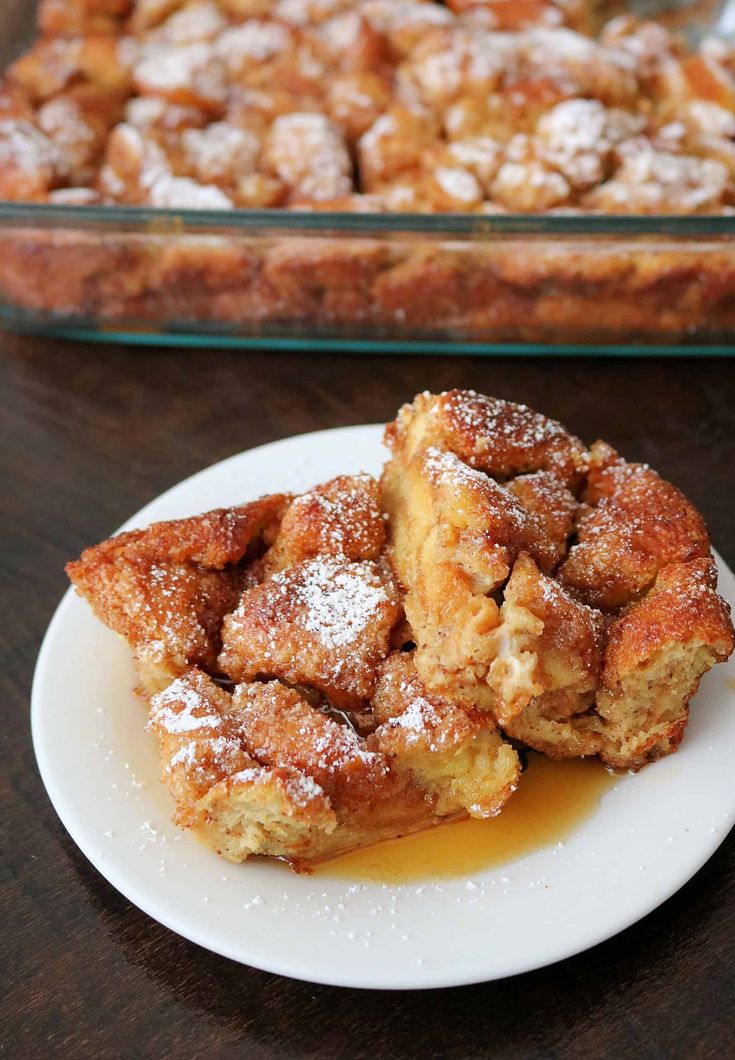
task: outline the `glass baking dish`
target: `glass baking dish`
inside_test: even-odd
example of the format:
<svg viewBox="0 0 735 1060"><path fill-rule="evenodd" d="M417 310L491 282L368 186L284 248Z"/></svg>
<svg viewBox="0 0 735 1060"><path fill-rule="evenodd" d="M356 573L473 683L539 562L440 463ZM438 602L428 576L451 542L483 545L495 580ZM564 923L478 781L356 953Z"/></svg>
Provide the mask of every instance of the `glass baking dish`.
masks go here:
<svg viewBox="0 0 735 1060"><path fill-rule="evenodd" d="M112 207L72 207L14 203L0 206L0 317L5 326L60 335L139 342L212 342L249 346L276 344L396 350L487 351L632 350L652 345L660 351L723 353L735 351L735 217L579 217L416 215L369 215L267 211L202 212Z"/></svg>
<svg viewBox="0 0 735 1060"><path fill-rule="evenodd" d="M0 327L62 336L128 342L310 348L336 347L370 351L487 352L655 352L728 354L735 351L735 217L499 216L329 213L270 210L220 212L0 203ZM20 0L0 0L0 69L34 37L35 4Z"/></svg>

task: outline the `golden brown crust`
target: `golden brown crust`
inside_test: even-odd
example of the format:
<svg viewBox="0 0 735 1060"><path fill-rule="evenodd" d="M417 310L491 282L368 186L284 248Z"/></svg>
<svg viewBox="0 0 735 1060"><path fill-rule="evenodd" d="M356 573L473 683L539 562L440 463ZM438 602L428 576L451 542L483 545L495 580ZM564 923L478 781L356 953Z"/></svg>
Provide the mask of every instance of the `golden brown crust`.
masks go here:
<svg viewBox="0 0 735 1060"><path fill-rule="evenodd" d="M282 514L290 500L288 494L272 494L237 507L217 509L192 517L155 523L143 530L134 530L121 533L84 552L80 560L69 564L67 573L74 574L85 565L122 556L132 556L149 558L164 558L174 563L192 562L204 567L220 569L241 559L254 538L262 534L268 539L274 535Z"/></svg>
<svg viewBox="0 0 735 1060"><path fill-rule="evenodd" d="M539 471L531 474L518 475L507 484L508 492L533 516L535 521L540 527L545 539L555 549L549 557L550 568L555 568L566 554L570 537L572 533L579 505L573 494L553 472Z"/></svg>
<svg viewBox="0 0 735 1060"><path fill-rule="evenodd" d="M471 813L480 817L496 813L515 788L519 771L518 758L510 746L502 742L486 716L464 720L458 708L432 700L441 712L440 723L431 722L432 738L418 749L410 738L401 748L388 721L368 741L312 706L298 692L275 681L239 685L231 696L198 670L190 671L153 699L148 729L158 737L164 779L175 801L175 821L231 861L240 861L254 853L283 856L298 868L361 845L424 828ZM396 685L397 670L389 665L381 673L382 695L391 697L396 722L415 714L418 689L408 661L398 668L407 679Z"/></svg>
<svg viewBox="0 0 735 1060"><path fill-rule="evenodd" d="M397 419L386 429L386 441L391 449L408 455L429 445L452 452L467 464L501 481L517 474L541 471L551 472L568 485L575 485L586 470L588 454L583 444L556 422L525 406L465 390L452 390L438 395L421 394L399 411Z"/></svg>
<svg viewBox="0 0 735 1060"><path fill-rule="evenodd" d="M576 527L577 538L559 572L560 580L589 604L607 610L614 610L637 598L651 586L659 570L670 563L684 562L710 556L708 533L702 517L678 489L646 465L626 463L609 445L599 442L594 445L584 498L588 506L581 514Z"/></svg>
<svg viewBox="0 0 735 1060"><path fill-rule="evenodd" d="M662 569L652 588L641 601L627 607L610 629L601 680L596 699L597 712L612 732L603 756L612 765L640 766L676 748L683 737L687 721L689 701L696 692L703 674L715 664L728 658L735 645L729 606L716 594L717 575L714 563L708 558L684 563L672 563Z"/></svg>
<svg viewBox="0 0 735 1060"><path fill-rule="evenodd" d="M130 87L130 70L119 41L115 36L104 34L90 34L75 38L41 39L26 53L14 62L7 74L7 81L10 87L20 88L36 105L51 99L71 86L93 86L100 91L121 95L129 94Z"/></svg>
<svg viewBox="0 0 735 1060"><path fill-rule="evenodd" d="M711 557L684 563L671 563L663 569L645 599L626 608L612 625L608 634L602 685L608 691L619 686L625 674L639 668L650 655L662 650L671 643L709 645L719 661L726 659L733 650L733 631L729 621L730 607L716 592L717 572Z"/></svg>
<svg viewBox="0 0 735 1060"><path fill-rule="evenodd" d="M351 727L335 720L308 704L298 692L275 681L264 683L241 684L236 690L232 700L232 710L240 725L245 744L258 761L267 765L287 765L312 778L322 789L341 813L354 812L373 799L379 799L377 788L389 788L393 795L397 794L395 778L389 776L388 763L380 753L368 750L364 740L357 735Z"/></svg>
<svg viewBox="0 0 735 1060"><path fill-rule="evenodd" d="M410 651L391 652L380 667L378 681L372 702L372 710L378 727L375 736L381 747L389 747L392 753L401 753L410 746L419 748L422 752L449 749L462 746L488 727L488 719L486 714L461 708L456 703L428 691L422 681L415 666L414 653Z"/></svg>
<svg viewBox="0 0 735 1060"><path fill-rule="evenodd" d="M228 776L258 764L248 755L241 739L237 721L228 716L229 696L202 672L194 668L174 681L164 690L153 697L147 729L157 736L166 781L177 806L177 823L186 824L193 818L195 804L212 787Z"/></svg>
<svg viewBox="0 0 735 1060"><path fill-rule="evenodd" d="M159 690L193 664L213 670L220 645L220 627L224 614L234 609L248 577L247 564L242 565L250 547L259 542L270 543L289 499L286 495L273 495L236 508L219 510L197 517L154 524L149 529L126 532L85 551L80 558L65 568L77 591L89 601L98 617L127 640L133 652L144 691L149 695Z"/></svg>
<svg viewBox="0 0 735 1060"><path fill-rule="evenodd" d="M350 561L377 560L382 551L385 539L385 524L379 501L379 489L375 479L370 475L340 476L294 499L285 513L277 535L265 559L267 572L275 572L318 555L344 558Z"/></svg>

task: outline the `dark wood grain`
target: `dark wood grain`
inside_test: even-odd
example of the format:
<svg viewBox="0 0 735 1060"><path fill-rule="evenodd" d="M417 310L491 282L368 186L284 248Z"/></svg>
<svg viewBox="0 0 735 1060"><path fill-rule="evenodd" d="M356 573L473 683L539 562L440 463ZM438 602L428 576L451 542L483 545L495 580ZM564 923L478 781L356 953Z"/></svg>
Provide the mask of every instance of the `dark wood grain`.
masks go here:
<svg viewBox="0 0 735 1060"><path fill-rule="evenodd" d="M192 945L150 920L114 891L77 851L51 808L35 768L28 723L29 690L39 641L65 584L63 562L107 534L160 491L207 464L249 447L295 433L339 425L383 420L419 389L467 386L532 404L563 421L588 441L601 434L631 458L647 460L686 491L706 515L717 548L735 565L735 373L729 360L563 360L367 357L93 347L7 336L0 344L4 532L0 560L3 594L0 683L2 699L3 928L2 1052L9 1057L343 1057L721 1057L732 1054L735 1025L735 842L730 839L683 890L637 926L589 952L550 968L499 983L420 994L365 992L311 986L241 967Z"/></svg>

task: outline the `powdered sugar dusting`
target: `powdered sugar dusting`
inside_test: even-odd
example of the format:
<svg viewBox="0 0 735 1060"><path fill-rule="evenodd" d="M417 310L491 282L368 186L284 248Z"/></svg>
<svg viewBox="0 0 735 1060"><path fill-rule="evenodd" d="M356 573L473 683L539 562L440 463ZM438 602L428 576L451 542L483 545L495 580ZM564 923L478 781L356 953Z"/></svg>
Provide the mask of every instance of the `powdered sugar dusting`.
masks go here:
<svg viewBox="0 0 735 1060"><path fill-rule="evenodd" d="M288 777L286 781L286 786L290 799L300 806L305 806L309 802L323 797L323 790L312 777L302 774L293 774Z"/></svg>
<svg viewBox="0 0 735 1060"><path fill-rule="evenodd" d="M424 452L424 468L431 478L436 481L446 478L452 482L460 482L464 485L487 490L490 484L488 476L483 472L473 468L449 451L430 446Z"/></svg>
<svg viewBox="0 0 735 1060"><path fill-rule="evenodd" d="M323 114L295 112L277 117L270 130L266 150L266 159L281 180L293 189L294 193L315 201L322 201L349 195L353 189L351 174L352 165L345 141L339 128Z"/></svg>
<svg viewBox="0 0 735 1060"><path fill-rule="evenodd" d="M24 172L32 173L41 167L56 168L62 166L62 159L59 151L51 140L27 121L23 120L8 119L0 121L0 166L13 166Z"/></svg>
<svg viewBox="0 0 735 1060"><path fill-rule="evenodd" d="M233 209L233 202L226 193L213 184L202 184L189 178L163 175L151 182L149 193L149 201L151 205L162 208L182 209L225 210Z"/></svg>
<svg viewBox="0 0 735 1060"><path fill-rule="evenodd" d="M276 783L283 786L286 796L290 803L301 808L307 807L311 802L324 799L324 791L312 777L292 769L282 769L275 773L269 768L262 766L254 766L233 773L229 778L230 784L241 785L257 785L268 786Z"/></svg>
<svg viewBox="0 0 735 1060"><path fill-rule="evenodd" d="M400 684L399 689L407 704L405 710L400 714L389 719L386 724L388 728L399 728L405 731L408 745L428 741L428 749L433 752L439 749L433 738L433 732L442 730L442 719L430 699L418 692L414 683L403 679Z"/></svg>
<svg viewBox="0 0 735 1060"><path fill-rule="evenodd" d="M262 62L271 59L289 47L291 40L288 29L283 24L252 19L242 25L225 30L217 39L214 49L214 54L225 62L227 68L231 71L237 71L248 62Z"/></svg>
<svg viewBox="0 0 735 1060"><path fill-rule="evenodd" d="M657 149L644 138L638 138L623 145L621 150L622 164L611 180L599 186L590 197L590 203L611 211L654 213L661 211L687 213L714 208L721 199L728 182L728 170L719 159L680 155Z"/></svg>
<svg viewBox="0 0 735 1060"><path fill-rule="evenodd" d="M580 442L567 432L561 424L537 412L525 405L487 397L470 390L458 390L443 393L439 403L434 406L434 415L444 414L451 425L462 435L467 452L462 453L470 464L491 468L491 473L502 473L506 463L505 472L522 470L553 469L564 479L581 463L586 452Z"/></svg>
<svg viewBox="0 0 735 1060"><path fill-rule="evenodd" d="M178 765L184 765L189 768L196 767L199 763L205 750L208 755L217 758L221 758L228 753L234 750L240 751L240 745L226 736L218 736L193 740L181 746L170 759L169 768L173 768Z"/></svg>
<svg viewBox="0 0 735 1060"><path fill-rule="evenodd" d="M167 95L179 92L193 92L207 102L219 102L225 98L225 84L221 65L213 61L212 45L204 41L196 41L188 44L176 46L150 44L145 47L134 68L134 76L139 89L144 92Z"/></svg>
<svg viewBox="0 0 735 1060"><path fill-rule="evenodd" d="M197 178L205 183L225 179L234 180L253 171L260 149L260 140L251 132L225 122L215 122L202 129L193 128L185 129L182 135L182 145L190 162L194 166Z"/></svg>
<svg viewBox="0 0 735 1060"><path fill-rule="evenodd" d="M159 39L172 44L180 45L200 41L209 41L226 28L227 23L216 4L208 0L199 0L176 11L151 35L151 39Z"/></svg>
<svg viewBox="0 0 735 1060"><path fill-rule="evenodd" d="M574 186L582 188L591 186L603 179L605 162L613 146L624 138L640 131L643 125L642 117L608 109L598 100L575 99L564 101L553 108L539 121L538 128L542 155L547 162L557 167Z"/></svg>
<svg viewBox="0 0 735 1060"><path fill-rule="evenodd" d="M305 521L311 532L318 536L319 552L325 551L334 556L346 556L352 552L352 558L361 558L376 550L376 524L380 524L381 533L383 518L376 500L375 480L368 475L358 475L345 480L335 480L295 498L289 510L283 529L288 539L288 529L294 523L298 529L301 518Z"/></svg>
<svg viewBox="0 0 735 1060"><path fill-rule="evenodd" d="M155 725L171 734L178 734L205 729L216 729L222 727L222 718L212 712L199 693L186 678L178 678L163 691L155 696L151 702L151 715L150 724Z"/></svg>
<svg viewBox="0 0 735 1060"><path fill-rule="evenodd" d="M314 736L313 729L308 734L311 742L310 751L314 758L312 767L324 774L338 775L351 763L358 762L376 771L376 776L380 773L385 773L385 766L379 754L367 750L363 742L352 729L329 720L320 735Z"/></svg>
<svg viewBox="0 0 735 1060"><path fill-rule="evenodd" d="M465 168L442 166L435 169L434 178L441 189L452 199L467 206L477 203L482 199L482 191L476 177Z"/></svg>
<svg viewBox="0 0 735 1060"><path fill-rule="evenodd" d="M353 643L370 624L389 597L378 576L369 564L352 564L348 566L325 559L316 559L303 567L299 581L294 581L287 572L275 575L272 581L293 595L295 601L306 608L304 623L306 629L317 636L326 648L343 648Z"/></svg>

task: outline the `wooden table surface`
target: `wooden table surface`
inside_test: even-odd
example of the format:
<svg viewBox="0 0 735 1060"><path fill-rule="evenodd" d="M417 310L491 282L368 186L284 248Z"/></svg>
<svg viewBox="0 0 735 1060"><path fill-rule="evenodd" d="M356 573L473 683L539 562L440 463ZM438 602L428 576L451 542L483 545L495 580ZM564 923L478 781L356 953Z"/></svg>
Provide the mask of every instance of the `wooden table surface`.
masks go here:
<svg viewBox="0 0 735 1060"><path fill-rule="evenodd" d="M735 842L732 835L689 884L645 920L603 945L558 965L498 983L422 993L366 992L309 985L243 967L198 948L148 918L117 893L80 854L55 815L36 771L29 730L29 694L36 654L47 623L66 585L62 565L172 484L212 462L261 443L313 429L384 420L417 391L462 386L528 403L559 419L588 441L602 435L631 458L648 461L685 490L704 513L719 551L735 566L735 374L732 361L701 359L483 359L124 349L0 336L3 496L6 519L2 551L2 728L3 906L2 1055L10 1057L201 1057L313 1058L504 1057L732 1057L735 1026Z"/></svg>

